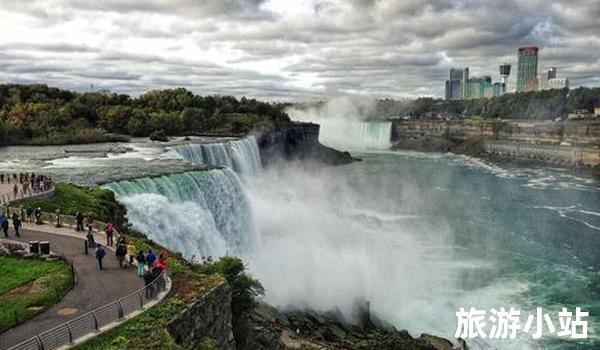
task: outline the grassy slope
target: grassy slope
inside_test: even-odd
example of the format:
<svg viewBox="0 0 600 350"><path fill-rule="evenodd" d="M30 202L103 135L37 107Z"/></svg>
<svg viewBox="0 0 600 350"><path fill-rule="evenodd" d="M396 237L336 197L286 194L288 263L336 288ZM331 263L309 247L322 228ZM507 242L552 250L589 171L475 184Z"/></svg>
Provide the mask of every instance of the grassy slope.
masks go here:
<svg viewBox="0 0 600 350"><path fill-rule="evenodd" d="M39 207L46 212L54 213L56 209L60 209L61 213L69 215L74 215L79 211L86 215L93 214L95 219L102 221L111 221L115 217L122 217L125 212L124 207L115 201L114 195L111 191L98 188L94 189L88 189L72 185L59 183L55 185L55 196L47 199L38 200L36 199L26 199L14 203L13 206L29 207L34 208Z"/></svg>
<svg viewBox="0 0 600 350"><path fill-rule="evenodd" d="M21 323L42 312L59 301L71 289L71 276L70 267L62 261L46 261L16 257L0 256L0 332L15 326L15 311L17 315L17 322ZM23 289L16 293L11 293L12 290L23 285ZM40 309L29 309L30 306L40 306Z"/></svg>

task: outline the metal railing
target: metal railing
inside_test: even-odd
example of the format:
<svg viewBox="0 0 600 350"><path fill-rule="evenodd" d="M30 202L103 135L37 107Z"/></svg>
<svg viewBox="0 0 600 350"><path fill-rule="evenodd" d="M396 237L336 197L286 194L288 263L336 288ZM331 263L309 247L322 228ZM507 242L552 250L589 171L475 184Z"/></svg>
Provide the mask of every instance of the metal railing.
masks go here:
<svg viewBox="0 0 600 350"><path fill-rule="evenodd" d="M143 310L149 302L158 298L158 294L166 290L168 278L164 270L157 278L145 287L139 289L124 297L75 318L38 335L30 338L8 349L9 350L52 350L61 348L72 344L76 341L88 335L100 332L105 327L110 324L123 321L125 317L136 311Z"/></svg>

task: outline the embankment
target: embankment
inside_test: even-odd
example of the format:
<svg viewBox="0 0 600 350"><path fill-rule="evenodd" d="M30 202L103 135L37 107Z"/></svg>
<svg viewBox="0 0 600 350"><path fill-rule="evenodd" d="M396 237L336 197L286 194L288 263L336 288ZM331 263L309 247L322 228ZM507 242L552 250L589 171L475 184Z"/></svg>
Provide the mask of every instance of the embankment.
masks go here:
<svg viewBox="0 0 600 350"><path fill-rule="evenodd" d="M392 139L395 149L410 149L426 151L448 151L503 160L523 162L531 162L570 168L598 168L600 164L600 121L522 122L467 120L395 120L393 124Z"/></svg>

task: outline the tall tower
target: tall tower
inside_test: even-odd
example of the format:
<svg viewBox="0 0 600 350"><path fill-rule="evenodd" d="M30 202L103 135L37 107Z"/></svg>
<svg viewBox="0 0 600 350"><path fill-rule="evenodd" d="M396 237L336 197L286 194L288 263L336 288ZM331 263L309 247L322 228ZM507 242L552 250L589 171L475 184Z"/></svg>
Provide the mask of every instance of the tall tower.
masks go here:
<svg viewBox="0 0 600 350"><path fill-rule="evenodd" d="M548 80L556 78L557 70L557 68L555 67L551 67L548 69L547 76Z"/></svg>
<svg viewBox="0 0 600 350"><path fill-rule="evenodd" d="M504 63L499 66L500 75L501 77L502 89L502 93L505 93L506 91L508 77L509 77L511 69L511 64L507 63Z"/></svg>
<svg viewBox="0 0 600 350"><path fill-rule="evenodd" d="M470 68L466 67L463 69L462 86L462 99L467 99L469 92L468 93L469 77L469 69Z"/></svg>
<svg viewBox="0 0 600 350"><path fill-rule="evenodd" d="M517 83L517 92L528 91L536 91L538 86L537 76L538 54L538 47L534 46L526 46L518 48L518 60Z"/></svg>

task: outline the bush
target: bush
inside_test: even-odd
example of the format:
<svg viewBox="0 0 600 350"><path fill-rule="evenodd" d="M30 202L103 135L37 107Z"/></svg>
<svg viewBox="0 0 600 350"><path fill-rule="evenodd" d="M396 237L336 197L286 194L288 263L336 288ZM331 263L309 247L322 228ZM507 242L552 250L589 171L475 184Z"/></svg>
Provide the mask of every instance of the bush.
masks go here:
<svg viewBox="0 0 600 350"><path fill-rule="evenodd" d="M232 311L234 318L238 317L249 311L253 310L257 304L256 298L260 295L264 294L264 289L261 283L257 280L251 277L245 273L245 266L240 258L227 256L221 258L215 262L200 265L200 269L202 273L209 274L217 273L224 277L232 288Z"/></svg>
<svg viewBox="0 0 600 350"><path fill-rule="evenodd" d="M151 133L149 137L151 141L167 142L170 140L162 128L161 130L156 130Z"/></svg>

